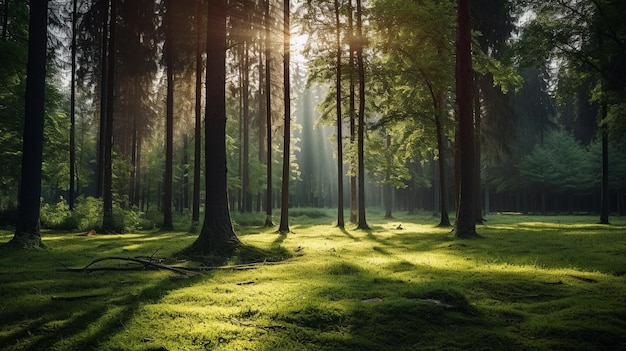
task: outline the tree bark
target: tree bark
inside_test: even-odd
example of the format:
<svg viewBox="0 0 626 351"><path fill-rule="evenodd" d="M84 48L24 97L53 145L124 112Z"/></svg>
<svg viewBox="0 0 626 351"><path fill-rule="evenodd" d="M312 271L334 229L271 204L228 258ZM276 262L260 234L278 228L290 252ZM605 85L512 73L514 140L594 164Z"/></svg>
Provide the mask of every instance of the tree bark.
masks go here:
<svg viewBox="0 0 626 351"><path fill-rule="evenodd" d="M201 117L202 79L202 22L202 10L203 0L197 0L196 21L196 44L195 101L195 117L194 140L194 171L192 215L192 228L195 228L199 222L200 196L201 138Z"/></svg>
<svg viewBox="0 0 626 351"><path fill-rule="evenodd" d="M22 163L17 223L14 236L10 242L19 247L45 247L41 239L40 224L40 207L43 145L45 112L45 91L47 46L48 0L31 1L30 8L27 72L26 84Z"/></svg>
<svg viewBox="0 0 626 351"><path fill-rule="evenodd" d="M609 184L608 161L609 161L608 154L608 131L606 125L602 124L601 126L602 160L602 172L601 195L601 199L600 224L609 224L609 214L610 210L609 207L610 203L609 194ZM608 105L605 98L603 98L601 109L602 109L602 120L606 119Z"/></svg>
<svg viewBox="0 0 626 351"><path fill-rule="evenodd" d="M341 57L342 53L341 46L341 36L340 9L338 0L334 0L335 18L336 25L335 29L336 31L336 90L337 138L337 184L338 188L337 207L337 227L344 228L344 213L343 202L344 198L343 181L343 146L342 123L342 94L341 90L342 72L342 61Z"/></svg>
<svg viewBox="0 0 626 351"><path fill-rule="evenodd" d="M283 149L282 181L281 192L281 217L278 232L284 234L290 231L288 222L289 204L289 188L290 166L290 143L291 137L290 124L291 112L290 105L291 101L290 94L290 0L284 0L284 45L283 50L284 68L283 72L284 86L284 126Z"/></svg>
<svg viewBox="0 0 626 351"><path fill-rule="evenodd" d="M77 23L77 0L72 0L72 28L71 59L71 68L70 105L70 125L69 148L69 199L68 199L70 211L73 211L76 197L75 191L76 179L75 171L76 157L75 132L75 118L76 84L76 39L77 35L76 31ZM5 0L5 4L8 4L8 0Z"/></svg>
<svg viewBox="0 0 626 351"><path fill-rule="evenodd" d="M226 4L222 0L208 1L207 12L207 33L206 50L207 54L206 81L212 84L206 84L205 135L205 184L206 188L205 205L205 215L202 229L197 239L192 245L191 249L196 252L221 254L228 253L241 244L234 231L231 220L229 206L227 188L226 133L226 52L227 48L226 39Z"/></svg>
<svg viewBox="0 0 626 351"><path fill-rule="evenodd" d="M242 104L242 116L243 128L242 153L242 208L243 212L252 212L252 200L250 190L250 170L249 166L250 150L250 125L249 82L249 46L248 42L243 42L243 53L242 57L243 63L241 66L242 72L242 88L241 92Z"/></svg>
<svg viewBox="0 0 626 351"><path fill-rule="evenodd" d="M362 28L362 7L361 0L356 0L356 24L357 40L356 55L358 71L359 85L359 102L357 139L358 145L358 208L357 229L369 229L366 219L365 192L365 175L364 158L365 102L365 71L363 55L364 38Z"/></svg>
<svg viewBox="0 0 626 351"><path fill-rule="evenodd" d="M271 48L270 11L270 1L266 0L265 7L265 84L266 102L265 106L266 110L266 156L266 190L265 209L266 215L265 226L270 227L274 225L272 217L272 148L272 120L271 89L271 69L270 62Z"/></svg>
<svg viewBox="0 0 626 351"><path fill-rule="evenodd" d="M440 189L439 194L440 216L440 222L437 227L450 227L450 223L447 202L447 189L446 176L447 174L445 165L446 155L447 154L441 118L443 118L445 111L445 93L442 91L436 93L435 114L435 119L437 139L439 176L439 185Z"/></svg>
<svg viewBox="0 0 626 351"><path fill-rule="evenodd" d="M122 230L116 226L113 216L112 179L112 167L113 161L112 157L113 139L114 98L115 70L115 63L116 57L115 52L117 4L117 0L111 0L110 5L109 38L107 61L106 100L106 109L104 150L103 199L103 232L119 232Z"/></svg>
<svg viewBox="0 0 626 351"><path fill-rule="evenodd" d="M164 218L162 229L169 230L174 229L172 215L172 200L173 178L173 118L174 96L173 37L173 11L174 5L172 0L166 0L165 26L166 36L165 51L167 88L166 97L166 119L165 142L165 164L163 184L163 202L162 206Z"/></svg>
<svg viewBox="0 0 626 351"><path fill-rule="evenodd" d="M473 76L471 50L471 33L469 0L458 0L458 15L456 73L456 88L457 92L459 140L460 181L458 214L454 229L456 237L465 238L476 236L474 209L474 169L475 165L474 158L474 132L472 106L472 96Z"/></svg>
<svg viewBox="0 0 626 351"><path fill-rule="evenodd" d="M354 42L353 13L352 0L349 0L349 15L348 19L349 45L349 110L350 147L354 149L356 140L356 99L354 70L355 72ZM350 222L357 224L357 209L358 205L357 178L355 168L357 168L356 162L352 158L350 166L353 171L350 177Z"/></svg>

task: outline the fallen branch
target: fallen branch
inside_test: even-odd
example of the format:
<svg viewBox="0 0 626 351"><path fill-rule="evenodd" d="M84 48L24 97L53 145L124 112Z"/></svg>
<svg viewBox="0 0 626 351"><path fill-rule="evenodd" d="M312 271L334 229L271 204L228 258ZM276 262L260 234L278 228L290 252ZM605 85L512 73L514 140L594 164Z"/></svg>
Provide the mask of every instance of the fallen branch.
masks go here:
<svg viewBox="0 0 626 351"><path fill-rule="evenodd" d="M186 275L189 273L187 271L182 269L179 267L170 266L141 259L136 258L114 257L105 257L96 259L84 267L82 268L71 268L64 265L66 271L75 272L89 272L107 270L128 270L134 267L99 267L89 268L93 265L100 262L113 260L131 262L139 264L143 266L143 268L154 268L168 270L182 275Z"/></svg>
<svg viewBox="0 0 626 351"><path fill-rule="evenodd" d="M96 295L91 295L71 296L54 296L56 295L51 296L51 300L56 301L74 301L86 299L91 298L101 297L105 295L102 294L94 294Z"/></svg>
<svg viewBox="0 0 626 351"><path fill-rule="evenodd" d="M199 266L193 267L168 265L156 262L154 258L149 258L149 260L138 258L114 257L105 257L94 260L83 268L72 268L60 263L63 267L64 271L73 272L81 272L88 273L98 271L121 271L142 270L148 268L153 268L167 270L174 272L181 275L187 275L191 272L203 272L215 270L245 270L256 269L258 266L265 265L279 264L276 262L265 262L267 261L244 264L224 266ZM129 267L92 267L94 264L105 261L110 261L113 260L124 261L138 264L141 266Z"/></svg>

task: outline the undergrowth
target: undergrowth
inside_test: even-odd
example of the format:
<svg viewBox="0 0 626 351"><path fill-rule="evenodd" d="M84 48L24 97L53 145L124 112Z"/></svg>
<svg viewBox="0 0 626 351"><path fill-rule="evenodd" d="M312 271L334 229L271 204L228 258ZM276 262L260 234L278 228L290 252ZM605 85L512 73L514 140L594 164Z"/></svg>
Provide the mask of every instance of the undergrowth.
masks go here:
<svg viewBox="0 0 626 351"><path fill-rule="evenodd" d="M332 210L292 210L289 235L276 234L276 227L264 228L264 215L234 215L236 231L244 245L231 256L218 261L180 256L198 235L189 232L137 231L131 234L80 236L60 231L44 231L43 238L48 250L11 252L7 245L0 246L0 294L6 303L0 304L0 350L426 350L618 350L626 348L626 301L622 298L626 287L626 220L614 217L612 225L598 225L593 217L541 217L490 215L486 225L477 227L482 239L458 240L446 229L435 228L437 218L397 213L392 221L382 219L382 212L369 216L371 230L340 229L332 226ZM109 256L140 257L164 264L198 266L209 262L233 268L182 275L162 270L146 269L129 272L125 263L104 261L94 266L115 269L88 273L65 271L64 267L83 267L95 259ZM0 242L9 242L12 233L0 230Z"/></svg>

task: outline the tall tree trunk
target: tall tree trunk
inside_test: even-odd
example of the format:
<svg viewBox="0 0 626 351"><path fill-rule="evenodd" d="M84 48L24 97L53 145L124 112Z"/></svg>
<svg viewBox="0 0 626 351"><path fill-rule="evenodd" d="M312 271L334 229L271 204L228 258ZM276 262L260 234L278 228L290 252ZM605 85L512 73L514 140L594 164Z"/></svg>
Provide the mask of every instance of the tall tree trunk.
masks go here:
<svg viewBox="0 0 626 351"><path fill-rule="evenodd" d="M226 54L227 47L226 34L226 3L222 0L208 1L207 12L207 32L206 51L207 55L206 82L212 82L206 85L206 106L211 108L205 108L205 184L206 188L204 221L200 234L192 246L193 251L204 253L227 253L241 244L234 231L231 221L228 198L226 144Z"/></svg>
<svg viewBox="0 0 626 351"><path fill-rule="evenodd" d="M189 165L188 152L189 144L188 140L189 138L186 132L183 136L183 147L182 162L183 166L182 189L182 203L181 210L189 209Z"/></svg>
<svg viewBox="0 0 626 351"><path fill-rule="evenodd" d="M357 229L369 229L366 219L365 192L365 169L364 164L365 110L365 71L363 55L363 50L364 38L362 28L362 7L361 0L356 0L356 24L357 40L356 55L358 71L359 85L359 102L357 139L358 145L358 210Z"/></svg>
<svg viewBox="0 0 626 351"><path fill-rule="evenodd" d="M289 205L289 188L290 166L290 147L291 135L290 126L291 112L290 105L291 101L290 94L290 0L284 0L284 45L283 50L284 68L283 72L284 86L284 126L283 149L282 181L281 192L281 217L278 231L283 234L290 232L288 221Z"/></svg>
<svg viewBox="0 0 626 351"><path fill-rule="evenodd" d="M338 188L337 207L337 227L344 228L344 207L343 203L344 199L343 180L343 146L342 123L342 94L341 90L342 68L342 61L341 57L342 53L341 46L341 34L340 11L339 2L338 0L334 0L336 40L336 93L337 135L337 184Z"/></svg>
<svg viewBox="0 0 626 351"><path fill-rule="evenodd" d="M195 229L199 222L200 197L201 151L201 118L202 78L202 17L202 10L203 0L197 0L196 21L196 50L195 95L195 117L194 140L194 173L192 215L192 229Z"/></svg>
<svg viewBox="0 0 626 351"><path fill-rule="evenodd" d="M165 27L166 32L165 53L167 83L166 102L166 120L165 143L165 166L163 184L163 203L162 207L164 216L163 229L169 230L173 229L172 208L173 172L173 119L174 97L173 36L173 11L174 5L173 0L166 0Z"/></svg>
<svg viewBox="0 0 626 351"><path fill-rule="evenodd" d="M264 84L263 86L265 69L264 65L263 48L263 37L262 39L263 32L259 30L259 42L257 46L258 62L258 106L257 122L258 134L257 144L258 150L257 156L260 164L266 163L264 150L265 126L265 115ZM256 195L257 200L255 207L255 212L260 213L262 209L263 197L263 191L261 188Z"/></svg>
<svg viewBox="0 0 626 351"><path fill-rule="evenodd" d="M242 85L241 96L242 100L243 138L242 153L242 208L243 212L252 212L252 201L250 191L250 171L249 167L250 149L249 142L250 144L250 117L249 94L249 44L246 42L243 43L243 53L242 57L243 63L241 66L242 72Z"/></svg>
<svg viewBox="0 0 626 351"><path fill-rule="evenodd" d="M385 178L385 183L383 191L383 199L385 210L385 214L384 218L389 219L393 218L392 213L392 187L390 183L391 179L391 167L393 160L390 148L391 148L391 135L387 133L386 136L386 145L387 149L386 153L387 161L386 159L387 166Z"/></svg>
<svg viewBox="0 0 626 351"><path fill-rule="evenodd" d="M73 211L76 197L75 191L76 177L75 173L76 157L75 132L75 118L76 84L76 40L77 32L76 34L77 20L77 0L73 0L72 15L72 32L71 55L71 74L70 81L71 79L70 94L70 117L69 154L69 199L68 199L70 211ZM7 5L9 0L4 0Z"/></svg>
<svg viewBox="0 0 626 351"><path fill-rule="evenodd" d="M110 0L100 0L104 9L102 25L102 31L101 66L100 97L100 114L97 158L97 174L96 197L102 198L104 193L105 156L105 146L107 120L108 92L108 70L109 38L110 34L109 21L109 8Z"/></svg>
<svg viewBox="0 0 626 351"><path fill-rule="evenodd" d="M474 136L472 104L472 96L473 76L471 50L471 33L469 0L458 0L458 15L456 73L456 88L457 92L459 141L460 173L459 208L454 230L457 237L463 238L476 236L474 209L474 142Z"/></svg>
<svg viewBox="0 0 626 351"><path fill-rule="evenodd" d="M482 215L482 202L481 179L481 122L482 124L481 105L480 90L478 82L479 76L475 73L474 96L474 124L475 128L474 137L475 152L474 161L474 199L475 203L474 212L476 224L484 224L484 219Z"/></svg>
<svg viewBox="0 0 626 351"><path fill-rule="evenodd" d="M271 51L270 40L271 36L270 21L270 0L266 0L265 5L265 85L266 101L265 105L266 111L266 156L266 188L265 211L266 213L265 226L270 227L274 225L272 217L272 209L273 205L272 196L272 122L271 87L271 72L270 59Z"/></svg>
<svg viewBox="0 0 626 351"><path fill-rule="evenodd" d="M447 177L446 167L446 154L447 154L443 129L441 120L445 113L445 94L442 90L436 93L435 112L435 119L437 139L439 176L439 191L440 221L437 227L450 227L450 223L447 202L447 185L446 181Z"/></svg>
<svg viewBox="0 0 626 351"><path fill-rule="evenodd" d="M354 73L355 69L354 44L353 11L352 0L349 0L348 34L350 39L349 42L349 94L349 112L350 146L352 150L355 146L356 138L356 103L355 80ZM358 204L357 193L357 171L353 170L357 167L356 162L353 157L350 166L352 170L350 178L350 222L357 224L357 210Z"/></svg>
<svg viewBox="0 0 626 351"><path fill-rule="evenodd" d="M609 215L610 209L609 190L608 155L608 131L605 124L601 124L602 161L602 171L601 194L601 200L600 223L603 224L609 224ZM601 109L602 117L603 122L606 118L608 105L605 97L603 97Z"/></svg>
<svg viewBox="0 0 626 351"><path fill-rule="evenodd" d="M22 164L19 196L18 215L15 232L11 242L18 247L44 247L41 237L40 226L40 209L43 141L44 137L45 103L45 91L47 42L48 0L41 1L31 1L30 8L27 72L25 100Z"/></svg>
<svg viewBox="0 0 626 351"><path fill-rule="evenodd" d="M109 38L107 61L107 94L106 118L104 150L104 165L103 188L103 226L102 230L105 232L121 232L123 228L119 228L115 223L113 216L112 180L113 166L112 152L113 146L114 91L115 81L115 63L116 57L115 53L116 39L117 0L111 0L110 5Z"/></svg>

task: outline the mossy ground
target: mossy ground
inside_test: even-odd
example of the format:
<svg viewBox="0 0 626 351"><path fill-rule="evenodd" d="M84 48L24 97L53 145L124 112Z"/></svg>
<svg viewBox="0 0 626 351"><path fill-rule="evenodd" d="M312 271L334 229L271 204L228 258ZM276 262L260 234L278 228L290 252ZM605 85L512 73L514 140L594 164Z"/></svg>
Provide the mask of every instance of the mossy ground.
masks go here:
<svg viewBox="0 0 626 351"><path fill-rule="evenodd" d="M181 280L169 271L100 271L87 274L62 271L62 264L80 268L97 258L107 256L176 258L197 236L186 232L149 232L88 237L59 232L44 232L45 250L10 252L6 246L0 248L0 350L439 350L626 350L626 218L612 218L613 225L596 225L596 217L538 217L490 215L486 225L478 227L481 239L456 240L447 229L435 228L436 218L397 213L397 219L385 220L380 212L369 214L370 231L334 228L332 211L292 212L291 234L278 235L275 228L261 228L264 216L236 218L238 235L245 245L230 259L206 258L202 264L234 264L265 260L275 262L247 270L222 270L199 273ZM8 242L13 234L6 231L0 233L0 242ZM99 266L125 266L125 262L101 262ZM200 262L184 261L181 265L196 265Z"/></svg>

